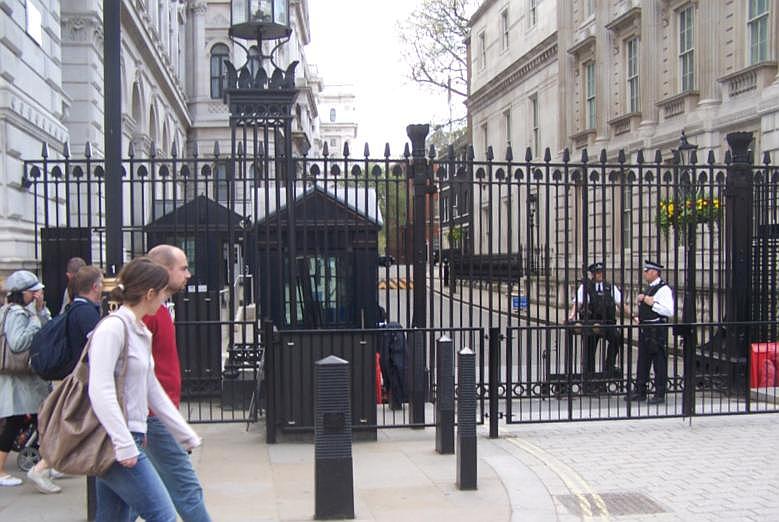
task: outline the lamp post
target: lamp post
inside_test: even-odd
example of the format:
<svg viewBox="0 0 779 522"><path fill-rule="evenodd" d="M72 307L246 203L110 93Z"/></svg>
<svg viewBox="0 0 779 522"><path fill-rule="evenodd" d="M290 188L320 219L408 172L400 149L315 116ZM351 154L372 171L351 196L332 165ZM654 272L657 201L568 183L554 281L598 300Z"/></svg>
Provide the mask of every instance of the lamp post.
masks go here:
<svg viewBox="0 0 779 522"><path fill-rule="evenodd" d="M537 204L538 198L537 194L530 192L527 199L528 207L528 274L534 274L536 270L534 250L534 239L535 223L534 219L537 208Z"/></svg>
<svg viewBox="0 0 779 522"><path fill-rule="evenodd" d="M697 222L695 218L695 208L697 192L696 174L697 152L698 146L689 142L684 131L682 131L678 148L673 151L674 162L679 173L679 186L682 198L678 212L684 212L688 215L687 222L683 224L686 242L685 289L682 320L683 325L679 332L683 336L684 350L684 372L683 416L691 417L695 410L695 379L696 371L695 364L696 334L694 326L696 319L696 241ZM686 212L684 207L691 200L693 207L691 211Z"/></svg>

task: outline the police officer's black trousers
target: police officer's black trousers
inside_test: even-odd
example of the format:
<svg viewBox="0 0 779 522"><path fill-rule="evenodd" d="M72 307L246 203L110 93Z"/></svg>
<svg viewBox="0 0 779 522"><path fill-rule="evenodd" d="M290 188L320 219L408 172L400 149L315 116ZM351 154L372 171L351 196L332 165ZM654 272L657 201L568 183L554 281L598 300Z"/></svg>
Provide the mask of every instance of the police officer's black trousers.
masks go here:
<svg viewBox="0 0 779 522"><path fill-rule="evenodd" d="M603 339L605 345L607 344L605 361L601 368L603 371L608 373L613 371L616 365L616 360L622 344L622 338L621 331L615 326L605 326L601 334L584 336L584 345L583 372L585 376L590 376L596 371L596 357L597 347L599 339Z"/></svg>
<svg viewBox="0 0 779 522"><path fill-rule="evenodd" d="M667 385L667 350L668 328L667 323L645 323L639 329L637 373L636 379L637 393L646 394L647 384L649 380L650 366L654 368L655 380L655 394L659 397L665 397Z"/></svg>

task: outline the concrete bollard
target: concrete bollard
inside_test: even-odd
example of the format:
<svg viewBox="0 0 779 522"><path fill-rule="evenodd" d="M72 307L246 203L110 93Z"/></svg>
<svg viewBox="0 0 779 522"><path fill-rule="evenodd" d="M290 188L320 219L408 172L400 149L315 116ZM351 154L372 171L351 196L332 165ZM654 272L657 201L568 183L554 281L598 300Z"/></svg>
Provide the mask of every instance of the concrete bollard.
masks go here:
<svg viewBox="0 0 779 522"><path fill-rule="evenodd" d="M315 519L354 519L354 495L352 457L351 378L350 366L348 362L335 356L330 356L315 363L315 393L314 400L315 434Z"/></svg>
<svg viewBox="0 0 779 522"><path fill-rule="evenodd" d="M477 404L476 389L476 361L475 353L465 346L458 354L458 387L459 391L457 405L457 437L456 441L457 449L457 478L456 482L459 489L464 490L477 490L477 448L476 425L476 408Z"/></svg>
<svg viewBox="0 0 779 522"><path fill-rule="evenodd" d="M454 454L455 450L454 437L454 420L455 416L454 397L455 382L454 377L454 356L452 339L445 334L436 341L436 364L436 451L440 454Z"/></svg>

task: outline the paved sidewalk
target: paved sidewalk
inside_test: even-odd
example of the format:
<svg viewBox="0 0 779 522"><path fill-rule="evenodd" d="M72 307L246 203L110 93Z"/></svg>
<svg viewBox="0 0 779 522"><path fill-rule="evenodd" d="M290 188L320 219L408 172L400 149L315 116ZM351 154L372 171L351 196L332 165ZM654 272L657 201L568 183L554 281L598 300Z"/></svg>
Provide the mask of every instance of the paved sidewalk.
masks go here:
<svg viewBox="0 0 779 522"><path fill-rule="evenodd" d="M460 492L454 485L456 457L437 455L434 450L434 430L380 430L378 442L357 442L354 446L355 502L357 521L551 521L596 520L639 521L688 521L779 520L779 468L774 461L779 452L779 414L744 416L695 418L692 422L675 419L665 419L502 426L500 439L490 440L482 426L479 441L479 491ZM196 426L207 442L192 456L206 490L208 505L216 521L285 521L312 520L314 511L313 445L302 443L264 444L260 423L247 432L242 424ZM0 520L60 522L85 519L84 478L62 479L63 494L40 496L28 483L18 488L0 488ZM9 460L8 471L16 471L14 454Z"/></svg>

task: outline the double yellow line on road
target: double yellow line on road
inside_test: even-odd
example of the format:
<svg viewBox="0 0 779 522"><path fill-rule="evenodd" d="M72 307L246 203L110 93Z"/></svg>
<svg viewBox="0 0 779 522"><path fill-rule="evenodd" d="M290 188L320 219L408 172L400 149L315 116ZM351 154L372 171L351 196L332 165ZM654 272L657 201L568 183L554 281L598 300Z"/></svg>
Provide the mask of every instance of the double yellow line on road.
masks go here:
<svg viewBox="0 0 779 522"><path fill-rule="evenodd" d="M582 518L586 520L596 517L610 521L610 516L605 502L577 472L549 453L531 443L520 439L515 435L504 432L502 435L504 439L534 457L546 466L560 478L571 493L577 497L582 514Z"/></svg>

